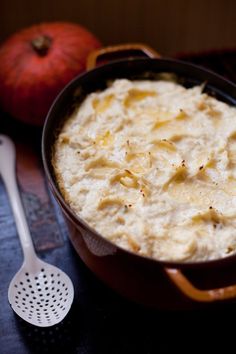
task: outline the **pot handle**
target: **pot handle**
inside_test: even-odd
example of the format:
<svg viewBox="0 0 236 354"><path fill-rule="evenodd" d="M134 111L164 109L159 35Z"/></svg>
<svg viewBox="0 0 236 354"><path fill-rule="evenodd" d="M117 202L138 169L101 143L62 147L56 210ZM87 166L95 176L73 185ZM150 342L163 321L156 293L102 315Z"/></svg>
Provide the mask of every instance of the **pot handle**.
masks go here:
<svg viewBox="0 0 236 354"><path fill-rule="evenodd" d="M129 44L122 44L118 45L110 46L96 50L90 53L87 60L87 64L86 66L87 70L90 70L96 67L97 62L99 58L103 60L106 58L110 57L117 58L117 57L121 58L122 56L127 57L136 57L138 52L141 53L150 58L156 58L160 57L160 54L158 53L153 49L145 44L139 43L131 43Z"/></svg>
<svg viewBox="0 0 236 354"><path fill-rule="evenodd" d="M210 302L222 300L231 299L236 297L236 285L208 290L201 290L195 287L183 274L179 269L171 268L163 268L170 279L184 295L188 297L193 300L200 302Z"/></svg>

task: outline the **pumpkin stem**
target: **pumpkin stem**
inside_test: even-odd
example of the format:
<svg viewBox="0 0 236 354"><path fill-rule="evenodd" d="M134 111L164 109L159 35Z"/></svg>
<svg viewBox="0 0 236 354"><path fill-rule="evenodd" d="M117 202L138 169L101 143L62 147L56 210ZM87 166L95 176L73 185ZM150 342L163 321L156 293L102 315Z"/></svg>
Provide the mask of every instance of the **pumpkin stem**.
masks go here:
<svg viewBox="0 0 236 354"><path fill-rule="evenodd" d="M48 52L51 46L52 40L49 36L45 35L40 35L31 41L31 44L36 53L41 56L45 56Z"/></svg>

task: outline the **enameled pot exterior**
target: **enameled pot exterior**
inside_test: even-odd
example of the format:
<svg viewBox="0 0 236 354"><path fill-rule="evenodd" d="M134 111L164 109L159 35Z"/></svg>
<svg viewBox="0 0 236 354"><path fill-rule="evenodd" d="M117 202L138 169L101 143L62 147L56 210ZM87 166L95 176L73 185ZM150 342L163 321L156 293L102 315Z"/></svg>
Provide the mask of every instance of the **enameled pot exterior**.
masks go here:
<svg viewBox="0 0 236 354"><path fill-rule="evenodd" d="M57 133L62 123L73 109L87 94L106 87L107 81L118 78L139 79L155 79L159 74L164 72L173 73L178 76L179 81L187 87L197 84L206 83L205 91L230 104L236 105L236 86L230 82L215 74L199 67L171 59L129 58L125 60L115 61L96 68L76 78L68 84L55 101L49 113L44 126L42 148L44 168L52 191L62 209L69 228L69 235L76 250L87 266L102 280L109 286L121 294L137 302L163 309L186 308L196 306L200 303L206 303L236 298L236 280L236 256L232 256L222 259L208 262L192 263L162 262L133 254L120 248L106 240L75 215L65 202L58 188L55 178L51 161L52 151Z"/></svg>

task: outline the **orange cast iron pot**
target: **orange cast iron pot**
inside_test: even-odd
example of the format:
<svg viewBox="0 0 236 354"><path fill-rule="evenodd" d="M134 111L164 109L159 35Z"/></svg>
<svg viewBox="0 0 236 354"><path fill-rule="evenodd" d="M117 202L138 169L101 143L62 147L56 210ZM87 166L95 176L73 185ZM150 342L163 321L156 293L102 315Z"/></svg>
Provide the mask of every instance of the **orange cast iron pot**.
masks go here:
<svg viewBox="0 0 236 354"><path fill-rule="evenodd" d="M106 88L107 81L119 78L136 79L155 79L158 73L167 72L173 73L177 76L180 83L187 87L206 82L204 91L232 105L236 105L236 85L209 71L194 65L173 59L162 58L151 48L141 44L130 44L104 48L92 53L88 59L88 71L72 80L63 90L56 99L49 112L44 126L42 142L42 152L44 168L50 187L62 210L69 228L69 236L76 251L87 266L105 283L119 293L128 298L140 303L162 309L171 309L195 307L200 304L209 303L226 300L233 300L236 296L236 255L232 255L222 259L207 261L186 263L176 262L165 262L138 255L122 249L104 238L74 213L66 203L59 190L54 174L51 159L55 139L62 123L73 110L84 98L89 93ZM108 58L113 60L108 63L103 64Z"/></svg>

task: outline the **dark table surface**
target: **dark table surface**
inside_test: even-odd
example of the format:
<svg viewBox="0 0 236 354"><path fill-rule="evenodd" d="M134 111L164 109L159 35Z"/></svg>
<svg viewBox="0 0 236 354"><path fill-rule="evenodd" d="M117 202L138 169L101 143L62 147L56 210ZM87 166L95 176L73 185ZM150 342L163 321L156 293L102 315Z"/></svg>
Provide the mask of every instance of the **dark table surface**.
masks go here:
<svg viewBox="0 0 236 354"><path fill-rule="evenodd" d="M73 249L68 239L67 230L59 210L48 190L44 177L40 156L40 148L41 130L34 128L28 127L15 121L11 118L1 114L1 121L0 132L9 134L16 143L17 155L17 172L21 195L26 212L35 247L39 257L61 268L71 277L75 288L75 299L71 310L62 323L50 328L43 329L29 325L15 315L8 304L7 293L9 282L22 263L22 253L10 207L3 184L0 178L0 354L50 353L78 353L82 354L99 353L141 353L145 354L160 353L199 353L207 350L219 352L235 352L235 336L234 324L236 313L236 304L222 304L201 310L171 312L148 309L123 299L105 286L87 269ZM184 55L185 59L210 68L236 82L236 51L211 52L197 55Z"/></svg>

